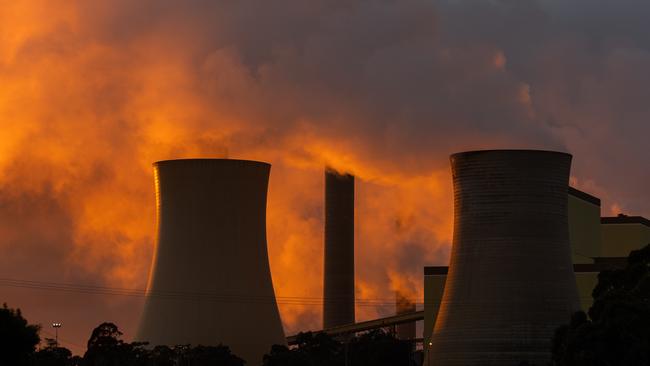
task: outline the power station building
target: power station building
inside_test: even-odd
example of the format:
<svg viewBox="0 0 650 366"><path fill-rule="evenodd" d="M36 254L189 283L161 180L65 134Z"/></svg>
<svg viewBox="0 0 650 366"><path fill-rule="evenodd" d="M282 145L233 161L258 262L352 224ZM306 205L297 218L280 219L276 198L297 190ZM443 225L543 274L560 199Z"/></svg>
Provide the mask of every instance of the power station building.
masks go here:
<svg viewBox="0 0 650 366"><path fill-rule="evenodd" d="M572 265L579 296L580 306L583 310L588 310L592 303L591 293L597 282L597 275L602 270L623 267L630 251L642 248L650 242L650 220L642 217L621 215L614 217L601 217L601 202L598 198L569 186L566 192L569 237ZM435 341L432 337L444 314L439 312L445 291L450 268L446 266L426 266L424 270L424 317L423 340L425 352L433 356ZM503 177L502 172L493 171L483 173L493 177ZM537 258L531 258L522 265L535 267ZM458 206L458 199L465 202L460 204L469 204L462 194L455 193ZM476 271L470 275L470 281L477 281L475 277L481 275ZM430 359L430 365L444 365L452 363L434 362ZM493 195L490 199L500 201L499 196ZM454 246L458 239L455 233ZM455 264L452 253L452 267ZM484 196L492 193L484 191ZM471 334L473 330L468 330L466 334ZM563 322L568 321L568 316ZM546 194L540 191L540 195Z"/></svg>
<svg viewBox="0 0 650 366"><path fill-rule="evenodd" d="M226 345L249 364L258 364L274 344L287 344L276 302L267 253L266 226L266 204L270 165L262 162L222 159L185 159L161 161L154 164L157 222L157 240L148 286L145 307L136 339L155 345Z"/></svg>
<svg viewBox="0 0 650 366"><path fill-rule="evenodd" d="M424 319L423 342L428 366L512 365L524 359L539 363L549 355L548 343L556 326L567 322L571 313L579 308L588 309L599 271L624 265L628 253L650 243L650 220L637 216L601 217L601 201L596 197L568 186L571 156L565 153L529 150L492 150L459 153L451 156L454 190L454 239L450 266L424 267L424 313L416 311L415 304L402 294L396 294L396 316L355 324L354 233L355 177L327 168L325 172L325 220L323 298L323 327L332 334L343 335L393 324L399 338L415 340L415 321ZM278 310L269 265L266 237L266 203L270 165L262 162L224 159L179 159L154 163L157 223L157 237L144 310L136 339L156 345L226 345L250 364L257 364L274 344L287 344Z"/></svg>

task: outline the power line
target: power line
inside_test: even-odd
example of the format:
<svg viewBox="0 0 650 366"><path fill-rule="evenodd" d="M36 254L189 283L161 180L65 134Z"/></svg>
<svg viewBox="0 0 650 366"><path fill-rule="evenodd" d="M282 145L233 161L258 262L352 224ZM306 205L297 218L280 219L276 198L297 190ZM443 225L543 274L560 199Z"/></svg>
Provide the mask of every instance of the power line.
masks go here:
<svg viewBox="0 0 650 366"><path fill-rule="evenodd" d="M71 341L60 336L59 337L60 343L66 344L77 347L83 349L84 349L88 346L84 345L81 345L77 343ZM43 328L40 330L44 333L45 333L50 336L54 336L55 334Z"/></svg>
<svg viewBox="0 0 650 366"><path fill-rule="evenodd" d="M240 303L265 303L274 302L285 305L307 305L318 306L323 305L326 301L320 297L298 297L280 296L276 297L260 296L251 296L234 293L235 294L223 294L200 292L188 292L166 291L148 292L143 289L131 289L88 285L64 283L47 282L15 279L7 278L0 278L0 286L4 286L30 289L87 294L140 297L153 297L165 299L190 300L197 301L210 301ZM395 306L395 301L391 299L355 299L356 305L364 307L382 307ZM423 305L423 302L413 302L417 305ZM328 300L335 303L339 300Z"/></svg>

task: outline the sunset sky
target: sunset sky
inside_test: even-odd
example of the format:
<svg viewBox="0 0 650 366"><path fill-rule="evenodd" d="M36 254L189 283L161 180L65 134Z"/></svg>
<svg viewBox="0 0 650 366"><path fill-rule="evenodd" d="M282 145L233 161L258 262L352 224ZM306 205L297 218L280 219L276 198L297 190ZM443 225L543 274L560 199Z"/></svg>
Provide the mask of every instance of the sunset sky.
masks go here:
<svg viewBox="0 0 650 366"><path fill-rule="evenodd" d="M51 321L62 322L61 344L81 353L93 327L104 321L116 322L129 341L137 326L143 298L135 295L81 293L78 289L10 287L6 279L142 290L146 286L155 233L152 163L165 158L224 157L268 161L272 166L268 212L268 242L276 295L318 298L322 293L323 168L326 164L357 175L357 298L391 302L397 288L422 301L422 266L447 264L452 231L452 196L448 154L462 150L490 148L537 148L567 151L574 154L572 184L603 199L603 215L622 213L650 216L650 3L646 0L275 0L74 0L0 0L0 301L21 309L30 321L43 324L51 337ZM287 334L320 327L320 305L279 303ZM392 314L394 306L357 306L359 320Z"/></svg>

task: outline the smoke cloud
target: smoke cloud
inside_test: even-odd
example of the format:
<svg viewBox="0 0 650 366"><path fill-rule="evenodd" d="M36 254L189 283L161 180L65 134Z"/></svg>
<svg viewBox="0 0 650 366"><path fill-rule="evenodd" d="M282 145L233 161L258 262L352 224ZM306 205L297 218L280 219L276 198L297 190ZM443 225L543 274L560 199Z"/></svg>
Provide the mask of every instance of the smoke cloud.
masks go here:
<svg viewBox="0 0 650 366"><path fill-rule="evenodd" d="M650 67L650 5L641 0L571 0L493 0L265 1L145 0L43 1L2 1L0 17L0 277L126 288L145 288L154 241L155 219L151 163L161 159L223 156L272 162L268 225L271 266L277 295L315 298L322 296L323 168L326 164L357 175L357 298L385 300L386 304L357 307L357 319L394 313L395 289L422 297L422 266L447 263L452 229L452 194L447 155L460 150L491 148L534 148L566 150L574 154L573 184L604 199L604 214L628 213L650 216L648 155ZM22 308L27 318L45 325L61 320L63 344L80 353L92 328L103 321L115 321L129 337L135 330L142 303L141 297L68 292L4 286L1 300ZM320 306L279 304L287 333L320 327Z"/></svg>

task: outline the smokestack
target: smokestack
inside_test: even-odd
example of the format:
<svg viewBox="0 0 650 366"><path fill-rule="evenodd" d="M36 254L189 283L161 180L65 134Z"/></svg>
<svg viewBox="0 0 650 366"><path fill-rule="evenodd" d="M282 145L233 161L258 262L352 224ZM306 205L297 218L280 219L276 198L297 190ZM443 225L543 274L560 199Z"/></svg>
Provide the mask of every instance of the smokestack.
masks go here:
<svg viewBox="0 0 650 366"><path fill-rule="evenodd" d="M156 345L228 345L235 354L253 364L260 363L264 354L269 352L273 344L286 344L274 293L267 253L266 230L266 201L270 165L262 162L220 159L163 160L154 164L157 211L157 243L148 286L147 297L137 339Z"/></svg>
<svg viewBox="0 0 650 366"><path fill-rule="evenodd" d="M340 325L355 323L354 251L354 176L347 174L340 174L326 167L325 176L325 241L324 264L324 288L323 325L325 329Z"/></svg>
<svg viewBox="0 0 650 366"><path fill-rule="evenodd" d="M527 360L532 364L546 364L550 359L550 341L557 326L567 322L573 312L579 310L578 295L571 260L568 232L567 196L571 159L571 155L557 152L522 150L497 150L458 153L451 156L454 187L454 235L449 271L441 305L429 348L430 364L438 366L511 365Z"/></svg>
<svg viewBox="0 0 650 366"><path fill-rule="evenodd" d="M415 302L400 291L396 291L396 315L411 313L416 311L416 306ZM403 340L412 340L416 338L416 325L415 321L410 323L398 324L395 328L397 338Z"/></svg>

